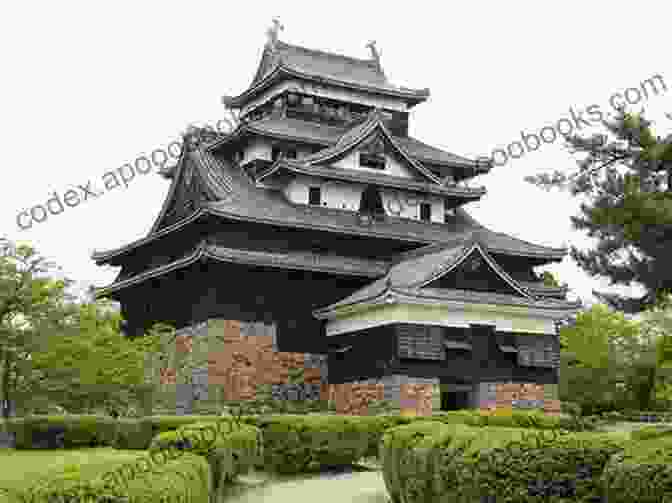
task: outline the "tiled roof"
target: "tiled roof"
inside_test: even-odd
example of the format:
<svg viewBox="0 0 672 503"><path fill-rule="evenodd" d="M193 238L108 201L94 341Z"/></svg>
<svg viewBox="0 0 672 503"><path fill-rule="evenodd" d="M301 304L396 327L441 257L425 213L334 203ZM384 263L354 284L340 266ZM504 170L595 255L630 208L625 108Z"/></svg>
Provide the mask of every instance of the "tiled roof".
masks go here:
<svg viewBox="0 0 672 503"><path fill-rule="evenodd" d="M516 290L518 290L522 298L531 296L499 266L474 239L449 246L426 247L425 253L417 253L413 256L393 264L384 278L379 279L355 292L351 295L326 309L331 309L339 306L356 304L378 296L388 289L423 289L424 285L428 284L456 267L473 252L477 250L495 271L499 275Z"/></svg>
<svg viewBox="0 0 672 503"><path fill-rule="evenodd" d="M199 210L179 223L116 250L93 253L93 259L100 263L107 263L137 247L142 246L182 227L208 214L216 215L236 220L257 222L289 227L313 229L341 234L394 239L420 245L436 243L449 244L471 239L472 234L477 231L479 240L490 252L536 257L545 260L555 260L563 258L566 253L566 249L555 249L531 244L504 234L493 232L481 226L463 210L458 208L453 218L445 223L424 222L391 216L370 225L363 225L357 214L346 210L293 204L281 193L256 187L242 170L221 159L215 159L209 152L202 150L194 159L202 166L193 172L214 184L209 174L206 178L205 172L213 172L212 176L225 177L230 190L223 193L221 199L206 204Z"/></svg>
<svg viewBox="0 0 672 503"><path fill-rule="evenodd" d="M518 283L533 294L535 295L547 297L564 297L568 290L567 286L558 287L545 285L545 284L541 282L537 282L521 281L519 279Z"/></svg>
<svg viewBox="0 0 672 503"><path fill-rule="evenodd" d="M97 296L103 296L124 288L190 265L202 259L207 258L217 261L240 264L274 267L285 269L313 271L374 278L385 274L390 264L386 261L334 255L299 252L274 252L226 248L222 246L209 244L205 241L194 248L191 252L168 264L151 269L122 280L118 280L106 287L97 290Z"/></svg>
<svg viewBox="0 0 672 503"><path fill-rule="evenodd" d="M366 292L366 296L352 295L336 303L313 312L316 317L323 319L331 317L339 308L358 305L365 306L394 301L399 303L425 301L421 303L439 304L443 301L454 302L463 302L475 304L490 304L508 306L514 306L550 310L556 310L563 314L567 312L574 312L582 306L580 301L572 302L564 300L550 299L534 299L499 293L452 289L386 287L386 280L378 280L355 293Z"/></svg>
<svg viewBox="0 0 672 503"><path fill-rule="evenodd" d="M320 144L328 147L335 145L344 134L351 128L319 124L315 122L292 118L267 117L243 124L236 134L231 135L232 139L246 133L251 133L286 139ZM476 161L430 146L415 138L392 136L393 140L397 143L413 158L423 163L475 169L478 167Z"/></svg>
<svg viewBox="0 0 672 503"><path fill-rule="evenodd" d="M405 99L414 104L424 101L429 95L429 89L417 90L391 84L386 78L374 61L358 59L336 54L292 45L278 41L275 51L267 47L264 52L255 77L250 87L238 96L225 98L228 105L239 106L283 77L295 77L343 87L361 90L372 93L394 96Z"/></svg>
<svg viewBox="0 0 672 503"><path fill-rule="evenodd" d="M281 161L278 164L260 175L258 179L260 181L273 173L283 170L302 174L360 183L373 184L401 189L416 190L425 193L459 197L474 200L480 199L487 191L483 188L471 188L456 186L442 186L435 183L429 183L412 180L407 178L379 173L373 173L333 167L312 166L308 167L297 162Z"/></svg>
<svg viewBox="0 0 672 503"><path fill-rule="evenodd" d="M327 76L338 80L353 81L374 86L387 87L389 83L383 72L373 60L365 60L313 49L306 48L279 41L276 46L277 58L281 58L284 64L303 72L310 74ZM264 65L268 67L255 77L255 83L259 81L266 75L270 65Z"/></svg>

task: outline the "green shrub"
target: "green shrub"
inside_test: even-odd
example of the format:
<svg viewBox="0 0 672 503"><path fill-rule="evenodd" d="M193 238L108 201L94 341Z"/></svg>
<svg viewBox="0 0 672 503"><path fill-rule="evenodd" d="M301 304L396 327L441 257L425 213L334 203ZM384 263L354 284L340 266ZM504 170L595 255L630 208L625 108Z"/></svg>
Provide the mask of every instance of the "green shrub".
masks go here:
<svg viewBox="0 0 672 503"><path fill-rule="evenodd" d="M631 438L634 440L646 440L654 438L665 437L672 435L672 426L668 425L658 425L654 426L648 426L635 431L631 432Z"/></svg>
<svg viewBox="0 0 672 503"><path fill-rule="evenodd" d="M149 449L150 453L162 450L180 450L205 457L211 466L214 487L218 488L221 483L227 483L232 481L239 475L247 472L260 461L262 449L262 439L261 432L258 428L245 424L235 424L228 420L221 420L217 422L192 423L184 426L177 430L165 432L158 435L153 439Z"/></svg>
<svg viewBox="0 0 672 503"><path fill-rule="evenodd" d="M316 471L320 468L351 465L371 451L369 447L371 437L370 428L382 428L383 421L376 423L373 417L369 418L333 415L276 415L255 418L249 417L245 419L261 429L263 441L263 463L264 469L284 474L295 474Z"/></svg>
<svg viewBox="0 0 672 503"><path fill-rule="evenodd" d="M426 421L390 429L386 432L381 443L381 456L384 480L392 501L410 503L430 501L459 501L461 497L473 502L484 496L496 497L497 501L527 501L540 501L538 497L551 495L542 492L532 497L538 479L543 491L561 491L565 483L568 490L574 483L575 495L567 494L574 501L585 501L599 495L601 490L600 474L611 455L622 450L628 441L605 434L564 432L502 427L482 427Z"/></svg>
<svg viewBox="0 0 672 503"><path fill-rule="evenodd" d="M672 436L665 436L646 440L641 440L631 442L622 453L618 453L611 458L602 475L602 482L605 493L610 503L628 503L634 501L641 503L657 503L672 500Z"/></svg>
<svg viewBox="0 0 672 503"><path fill-rule="evenodd" d="M83 475L80 467L76 466L67 467L60 472L53 474L33 486L26 494L25 503L38 503L86 501L92 503L143 503L152 501L190 503L209 503L212 486L211 474L206 459L196 455L186 453L177 459L171 460L160 466L147 462L151 469L143 472L137 471L131 477L126 478L114 472L108 472L98 477L89 478Z"/></svg>
<svg viewBox="0 0 672 503"><path fill-rule="evenodd" d="M218 421L221 416L209 415L185 415L181 416L175 415L156 415L143 418L145 420L151 425L151 431L152 437L164 432L176 430L185 425L200 422Z"/></svg>
<svg viewBox="0 0 672 503"><path fill-rule="evenodd" d="M145 450L149 448L152 440L152 431L151 424L147 421L140 418L136 419L130 418L121 418L117 420L117 427L113 445L116 449Z"/></svg>
<svg viewBox="0 0 672 503"><path fill-rule="evenodd" d="M110 417L93 415L41 416L31 416L20 418L11 418L7 423L9 430L16 435L16 449L29 449L38 448L37 443L38 438L47 436L48 432L59 430L63 432L63 448L76 448L86 446L109 446L113 445L116 433L116 421Z"/></svg>

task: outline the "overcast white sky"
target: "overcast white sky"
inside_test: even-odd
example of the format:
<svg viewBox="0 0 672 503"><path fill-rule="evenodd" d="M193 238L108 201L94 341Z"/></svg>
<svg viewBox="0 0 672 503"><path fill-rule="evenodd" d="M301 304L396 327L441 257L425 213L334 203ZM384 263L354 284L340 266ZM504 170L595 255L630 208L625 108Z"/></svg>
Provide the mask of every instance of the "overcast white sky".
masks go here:
<svg viewBox="0 0 672 503"><path fill-rule="evenodd" d="M606 114L610 97L657 74L663 77L670 90L643 103L661 135L669 133L672 123L664 114L672 111L672 59L670 55L670 4L650 1L630 2L418 2L203 2L77 2L64 0L57 2L11 2L3 8L0 42L3 62L0 99L4 176L0 186L0 234L16 241L32 243L44 255L61 265L65 274L76 281L103 287L114 279L117 269L97 267L90 258L91 251L115 248L146 235L158 212L170 183L152 171L131 181L127 188L113 190L21 231L16 222L17 213L90 181L101 189L101 176L176 139L190 122L216 122L223 114L220 96L238 94L247 87L256 69L272 17L278 16L285 27L280 38L290 43L368 58L367 41L376 39L384 69L393 82L415 88L430 87L431 99L413 109L409 133L425 142L465 156L490 155L492 150L519 139L521 130L530 134L569 116L569 108L583 109L596 103ZM586 246L590 241L571 229L569 217L578 211L578 201L565 194L547 193L522 181L524 176L543 171L574 169L573 158L557 140L478 179L489 191L482 201L465 207L486 226L540 244ZM589 303L592 289L603 289L608 283L587 277L569 258L549 268L571 287L570 299L579 296Z"/></svg>

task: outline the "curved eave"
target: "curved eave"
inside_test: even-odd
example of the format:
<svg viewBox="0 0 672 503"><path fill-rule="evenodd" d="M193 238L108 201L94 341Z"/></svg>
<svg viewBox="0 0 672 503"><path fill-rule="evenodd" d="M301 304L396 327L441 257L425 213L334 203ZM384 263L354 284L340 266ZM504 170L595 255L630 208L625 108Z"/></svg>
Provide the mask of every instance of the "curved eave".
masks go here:
<svg viewBox="0 0 672 503"><path fill-rule="evenodd" d="M186 218L145 237L132 242L125 246L112 250L101 252L93 252L91 256L97 265L102 265L108 262L112 259L121 255L128 253L137 248L162 237L191 223L208 214L209 212L207 208L201 208Z"/></svg>
<svg viewBox="0 0 672 503"><path fill-rule="evenodd" d="M378 95L392 96L406 100L410 104L415 105L428 99L430 94L428 89L419 90L407 89L402 88L398 89L367 85L355 82L350 82L320 75L303 72L284 63L280 62L275 68L259 81L238 96L230 97L228 96L223 98L224 104L232 108L240 108L257 94L263 91L284 77L292 77L296 78L348 89L352 89Z"/></svg>
<svg viewBox="0 0 672 503"><path fill-rule="evenodd" d="M96 297L103 297L146 281L189 266L197 262L209 259L215 261L243 265L273 267L280 269L285 269L373 278L377 278L386 272L388 265L379 261L353 260L347 267L335 263L339 260L347 257L322 257L322 263L319 256L313 254L290 256L280 253L258 252L248 250L242 251L209 245L202 242L191 254L168 264L146 271L126 279L96 290Z"/></svg>
<svg viewBox="0 0 672 503"><path fill-rule="evenodd" d="M339 168L324 168L317 166L308 167L288 162L278 162L269 167L257 180L257 183L272 175L283 171L293 173L358 183L365 183L394 188L408 190L445 196L449 196L472 200L477 200L484 196L487 192L485 188L469 188L434 186L429 184L409 182L402 179L397 180L392 177L377 176L373 174L366 176L359 172L351 174Z"/></svg>
<svg viewBox="0 0 672 503"><path fill-rule="evenodd" d="M401 305L420 305L439 306L456 309L463 309L468 306L472 305L493 306L509 308L524 308L532 315L556 319L560 319L578 312L583 308L581 302L550 302L542 300L513 301L511 296L490 293L479 298L474 296L474 292L455 290L433 290L441 294L434 293L429 290L421 296L410 290L388 287L382 292L369 298L348 304L334 305L313 311L313 317L322 320L330 320L339 317L366 311L377 307L394 304Z"/></svg>
<svg viewBox="0 0 672 503"><path fill-rule="evenodd" d="M380 131L396 152L401 157L418 172L434 183L441 184L443 181L411 157L409 153L397 142L396 142L383 122L379 114L374 112L370 118L364 123L353 127L362 129L354 136L346 140L340 145L336 144L325 152L318 152L303 159L302 162L309 165L314 165L328 162L346 155L372 135L376 130Z"/></svg>

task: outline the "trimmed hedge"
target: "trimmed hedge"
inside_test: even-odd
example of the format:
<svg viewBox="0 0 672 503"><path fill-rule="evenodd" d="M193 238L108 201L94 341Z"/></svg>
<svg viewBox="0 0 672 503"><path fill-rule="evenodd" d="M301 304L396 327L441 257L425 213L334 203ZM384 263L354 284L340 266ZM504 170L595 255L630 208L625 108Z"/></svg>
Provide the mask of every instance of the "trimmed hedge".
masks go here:
<svg viewBox="0 0 672 503"><path fill-rule="evenodd" d="M108 478L104 475L93 478L88 478L82 475L79 467L74 466L57 473L42 481L26 492L24 503L41 503L86 501L92 503L143 503L150 502L209 503L212 484L210 469L207 462L203 457L187 453L158 467L147 462L152 469L143 473L137 473L131 478Z"/></svg>
<svg viewBox="0 0 672 503"><path fill-rule="evenodd" d="M282 474L295 474L313 472L325 468L351 465L368 454L377 428L383 428L384 420L377 422L375 417L352 417L333 415L318 416L286 415L256 417L246 417L246 422L252 423L262 431L263 443L263 469Z"/></svg>
<svg viewBox="0 0 672 503"><path fill-rule="evenodd" d="M644 441L634 441L621 453L614 455L609 461L602 476L602 481L607 498L610 503L629 503L635 501L639 503L657 503L672 500L672 437L668 436Z"/></svg>
<svg viewBox="0 0 672 503"><path fill-rule="evenodd" d="M589 418L552 416L539 411L527 411L511 409L491 412L476 410L463 410L435 413L429 418L416 418L422 420L435 420L447 424L465 424L470 426L479 427L491 426L496 427L531 428L548 430L561 429L572 431L593 431L597 429L597 421Z"/></svg>
<svg viewBox="0 0 672 503"><path fill-rule="evenodd" d="M148 451L152 453L162 450L181 450L205 457L211 466L213 482L216 489L223 483L227 483L232 481L239 475L247 472L260 461L263 447L261 432L258 428L245 424L236 425L232 421L222 420L216 423L210 422L188 424L175 431L168 431L155 436Z"/></svg>
<svg viewBox="0 0 672 503"><path fill-rule="evenodd" d="M611 455L623 450L628 441L609 434L556 432L502 427L477 427L459 424L444 424L433 421L426 421L390 429L384 434L380 449L385 483L393 502L418 503L428 501L446 501L457 500L461 497L476 501L481 497L496 497L497 501L540 501L539 497L563 496L575 501L587 501L600 496L602 489L601 474Z"/></svg>
<svg viewBox="0 0 672 503"><path fill-rule="evenodd" d="M646 440L654 438L664 437L668 436L672 436L672 426L668 425L659 425L655 426L648 426L631 432L631 438L634 440Z"/></svg>
<svg viewBox="0 0 672 503"><path fill-rule="evenodd" d="M8 430L15 435L17 449L62 448L77 448L87 446L93 447L113 445L116 434L116 421L112 418L100 415L85 415L41 416L35 415L21 418L12 418L7 421Z"/></svg>

